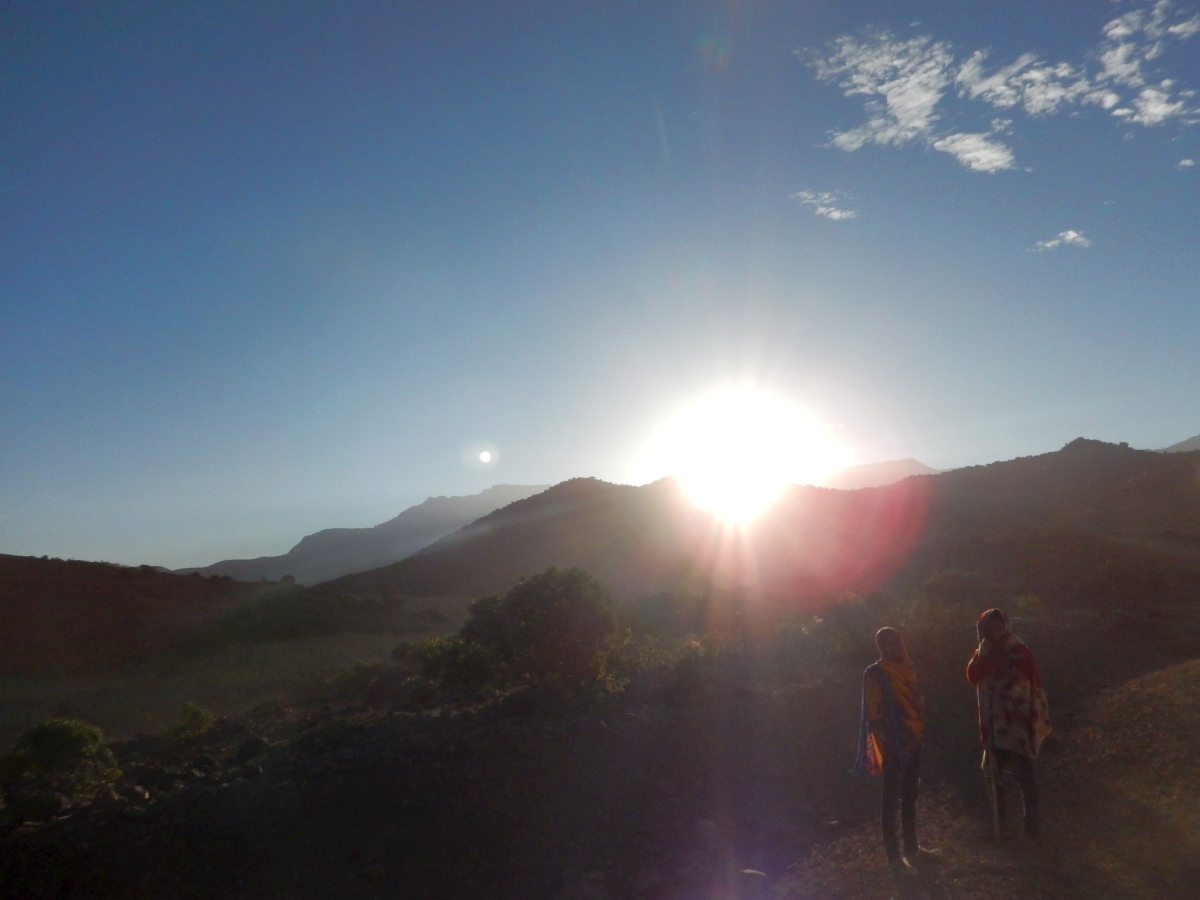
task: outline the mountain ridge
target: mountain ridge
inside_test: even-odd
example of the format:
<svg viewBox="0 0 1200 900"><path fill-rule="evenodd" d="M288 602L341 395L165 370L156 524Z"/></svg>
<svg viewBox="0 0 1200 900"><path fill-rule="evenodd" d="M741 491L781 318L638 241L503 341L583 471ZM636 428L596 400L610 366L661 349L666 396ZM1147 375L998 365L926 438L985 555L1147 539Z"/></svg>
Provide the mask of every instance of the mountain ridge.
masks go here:
<svg viewBox="0 0 1200 900"><path fill-rule="evenodd" d="M934 474L939 471L913 458L903 458L859 465L839 470L833 473L822 482L820 486L846 490L885 486L911 476Z"/></svg>
<svg viewBox="0 0 1200 900"><path fill-rule="evenodd" d="M278 580L290 574L298 583L307 585L382 566L407 557L444 536L497 509L545 490L547 486L500 484L473 495L430 497L380 524L364 528L330 528L306 535L285 554L247 559L226 559L210 565L176 570L179 574L226 575L241 581Z"/></svg>
<svg viewBox="0 0 1200 900"><path fill-rule="evenodd" d="M1200 450L1200 435L1196 435L1165 448L1158 452L1166 453L1188 452Z"/></svg>
<svg viewBox="0 0 1200 900"><path fill-rule="evenodd" d="M753 591L764 597L816 598L874 590L896 577L918 578L943 567L985 571L1018 592L1044 590L1075 595L1109 589L1118 569L1139 585L1149 582L1139 572L1165 558L1200 573L1200 465L1193 459L1080 438L1051 453L913 477L886 486L849 490L793 486L770 512L742 531L730 530L710 514L696 508L670 478L640 488L577 478L497 511L390 566L346 576L322 586L351 594L473 596L506 590L521 577L552 566L585 568L626 599L708 584Z"/></svg>

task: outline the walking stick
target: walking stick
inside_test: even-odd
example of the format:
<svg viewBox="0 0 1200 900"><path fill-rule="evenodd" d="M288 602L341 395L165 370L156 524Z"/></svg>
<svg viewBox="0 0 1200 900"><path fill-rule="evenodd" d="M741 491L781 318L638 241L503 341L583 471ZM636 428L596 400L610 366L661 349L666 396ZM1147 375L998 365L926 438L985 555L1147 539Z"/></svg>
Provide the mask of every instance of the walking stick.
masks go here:
<svg viewBox="0 0 1200 900"><path fill-rule="evenodd" d="M999 842L1001 838L1001 829L999 812L998 789L997 782L999 775L992 753L985 749L982 767L987 781L992 815L993 833L995 841Z"/></svg>
<svg viewBox="0 0 1200 900"><path fill-rule="evenodd" d="M1001 841L1001 827L999 811L998 780L1000 776L994 754L994 736L989 745L985 745L981 768L984 772L988 787L989 797L992 815L993 835L996 842ZM977 687L977 703L982 702L982 685ZM989 703L988 711L989 717L989 731L992 726L991 704Z"/></svg>

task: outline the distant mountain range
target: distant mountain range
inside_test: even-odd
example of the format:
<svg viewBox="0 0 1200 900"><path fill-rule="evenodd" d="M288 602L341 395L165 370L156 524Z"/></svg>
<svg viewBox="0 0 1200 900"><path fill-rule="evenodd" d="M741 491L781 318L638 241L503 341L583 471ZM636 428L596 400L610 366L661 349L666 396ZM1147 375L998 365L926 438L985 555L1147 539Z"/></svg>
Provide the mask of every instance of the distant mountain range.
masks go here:
<svg viewBox="0 0 1200 900"><path fill-rule="evenodd" d="M837 471L824 480L822 486L846 490L885 486L914 475L929 475L939 471L911 458L900 459L856 466Z"/></svg>
<svg viewBox="0 0 1200 900"><path fill-rule="evenodd" d="M1186 452L1200 450L1200 434L1163 449L1161 452Z"/></svg>
<svg viewBox="0 0 1200 900"><path fill-rule="evenodd" d="M1067 600L1154 595L1159 601L1200 588L1200 462L1188 455L1157 453L1080 438L1056 452L907 479L887 486L848 491L796 486L764 517L742 532L731 531L687 501L674 481L667 479L640 487L613 485L593 479L573 479L490 514L399 563L333 580L322 588L362 596L473 596L506 590L522 577L553 566L585 568L625 599L710 586L754 594L772 602L807 602L892 585L916 585L941 569L975 572L1012 596L1030 592Z"/></svg>
<svg viewBox="0 0 1200 900"><path fill-rule="evenodd" d="M305 537L284 555L221 561L205 567L176 570L180 573L198 572L203 575L226 575L241 581L278 580L290 574L298 583L307 585L390 564L413 554L441 538L502 507L546 490L547 485L497 485L473 495L431 498L402 512L391 520L370 528L344 528L326 529Z"/></svg>
<svg viewBox="0 0 1200 900"><path fill-rule="evenodd" d="M325 529L305 537L285 555L225 560L207 566L175 570L179 574L226 575L241 581L278 580L290 574L299 584L310 585L397 562L423 549L436 541L505 506L547 490L548 485L497 485L476 495L432 498L406 510L387 522L368 528ZM913 459L903 459L859 466L837 471L827 481L828 486L844 490L886 485L915 474L929 474L937 471Z"/></svg>

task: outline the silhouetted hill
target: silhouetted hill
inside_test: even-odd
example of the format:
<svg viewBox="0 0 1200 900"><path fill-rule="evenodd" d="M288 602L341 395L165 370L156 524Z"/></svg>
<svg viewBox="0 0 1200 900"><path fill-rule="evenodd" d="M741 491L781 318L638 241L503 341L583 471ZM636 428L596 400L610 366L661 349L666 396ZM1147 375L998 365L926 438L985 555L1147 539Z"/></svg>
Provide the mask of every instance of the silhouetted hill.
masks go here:
<svg viewBox="0 0 1200 900"><path fill-rule="evenodd" d="M227 578L206 578L159 572L153 566L130 567L104 563L0 555L0 674L85 671L138 659L177 642L181 637L263 592L264 586L239 584Z"/></svg>
<svg viewBox="0 0 1200 900"><path fill-rule="evenodd" d="M320 637L338 633L395 634L423 630L429 626L428 609L409 610L403 597L394 597L385 602L342 595L289 583L267 582L240 583L226 576L184 575L160 571L151 566L130 567L105 563L0 555L0 675L37 675L92 674L154 659L164 660L203 656L236 644L254 644Z"/></svg>
<svg viewBox="0 0 1200 900"><path fill-rule="evenodd" d="M796 486L769 513L742 533L724 529L714 518L691 505L670 479L637 488L577 478L493 513L400 563L332 581L329 588L365 596L424 595L475 595L506 590L522 576L553 566L582 566L625 598L699 589L708 584L787 602L819 601L846 591L870 591L890 581L913 584L942 568L970 569L1011 594L1033 592L1072 602L1099 602L1116 594L1156 592L1161 598L1200 588L1200 454L1162 454L1078 438L1057 452L907 479L889 486L852 491Z"/></svg>
<svg viewBox="0 0 1200 900"><path fill-rule="evenodd" d="M1161 452L1173 453L1174 452L1186 452L1200 450L1200 434L1163 449Z"/></svg>
<svg viewBox="0 0 1200 900"><path fill-rule="evenodd" d="M291 574L299 584L312 584L396 562L431 544L438 539L505 505L543 491L545 485L496 485L474 496L432 497L406 510L387 522L368 528L346 528L328 529L306 536L286 554L280 556L225 560L202 568L177 570L183 573L195 571L203 575L226 575L242 581L277 580Z"/></svg>
<svg viewBox="0 0 1200 900"><path fill-rule="evenodd" d="M823 486L844 490L849 490L888 485L914 475L924 475L933 474L938 471L915 459L907 458L851 467L834 472L823 482Z"/></svg>

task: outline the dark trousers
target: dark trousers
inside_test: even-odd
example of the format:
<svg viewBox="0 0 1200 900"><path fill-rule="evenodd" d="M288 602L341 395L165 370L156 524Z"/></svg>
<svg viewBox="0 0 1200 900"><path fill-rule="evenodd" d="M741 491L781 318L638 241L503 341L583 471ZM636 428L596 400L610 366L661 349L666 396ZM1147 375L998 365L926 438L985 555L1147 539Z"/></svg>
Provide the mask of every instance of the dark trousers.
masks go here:
<svg viewBox="0 0 1200 900"><path fill-rule="evenodd" d="M1033 759L1012 751L995 749L994 753L998 772L1011 771L1017 780L1023 801L1024 811L1024 829L1026 834L1037 837L1039 831L1038 810L1038 794L1036 776ZM996 787L997 809L1002 825L1007 822L1007 799L1003 779L998 778Z"/></svg>
<svg viewBox="0 0 1200 900"><path fill-rule="evenodd" d="M906 768L901 769L899 758L895 753L885 753L883 764L882 831L884 844L888 859L893 860L900 856L900 845L896 832L896 816L899 811L902 824L903 848L906 855L916 854L918 847L916 828L916 804L919 792L920 747L912 755Z"/></svg>

